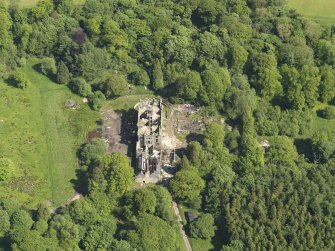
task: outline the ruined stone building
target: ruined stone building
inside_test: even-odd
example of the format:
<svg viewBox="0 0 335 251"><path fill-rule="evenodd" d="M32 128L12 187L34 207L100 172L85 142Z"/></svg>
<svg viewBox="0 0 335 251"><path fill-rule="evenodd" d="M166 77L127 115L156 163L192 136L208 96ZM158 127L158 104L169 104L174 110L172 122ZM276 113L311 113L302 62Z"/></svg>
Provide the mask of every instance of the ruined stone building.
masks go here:
<svg viewBox="0 0 335 251"><path fill-rule="evenodd" d="M137 167L140 173L139 172L138 178L148 176L145 178L159 179L160 175L161 165L160 161L161 159L161 148L160 150L161 138L162 119L163 109L161 100L155 99L148 99L137 104L136 108L138 112L138 121L137 126L138 130L137 134L138 138L136 145L136 149Z"/></svg>
<svg viewBox="0 0 335 251"><path fill-rule="evenodd" d="M166 150L162 145L163 111L162 99L145 99L147 100L142 100L134 107L138 111L137 132L138 137L136 145L136 157L138 172L136 179L140 182L151 183L157 183L161 178L161 170L165 160L161 160L164 158Z"/></svg>

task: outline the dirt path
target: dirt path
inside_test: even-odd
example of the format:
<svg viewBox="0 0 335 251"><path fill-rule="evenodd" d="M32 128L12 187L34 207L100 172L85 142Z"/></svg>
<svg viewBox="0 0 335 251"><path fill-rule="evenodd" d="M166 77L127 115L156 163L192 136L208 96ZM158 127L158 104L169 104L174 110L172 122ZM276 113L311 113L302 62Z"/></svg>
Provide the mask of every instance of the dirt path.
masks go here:
<svg viewBox="0 0 335 251"><path fill-rule="evenodd" d="M178 219L180 225L180 229L185 246L187 251L192 251L192 249L190 243L186 234L183 227L183 223L178 206L176 202L174 200L172 204L172 205L174 212L176 215Z"/></svg>
<svg viewBox="0 0 335 251"><path fill-rule="evenodd" d="M51 208L50 211L51 214L57 214L61 209L75 201L81 198L83 196L80 193L76 192L76 193L60 206L61 207L55 208Z"/></svg>

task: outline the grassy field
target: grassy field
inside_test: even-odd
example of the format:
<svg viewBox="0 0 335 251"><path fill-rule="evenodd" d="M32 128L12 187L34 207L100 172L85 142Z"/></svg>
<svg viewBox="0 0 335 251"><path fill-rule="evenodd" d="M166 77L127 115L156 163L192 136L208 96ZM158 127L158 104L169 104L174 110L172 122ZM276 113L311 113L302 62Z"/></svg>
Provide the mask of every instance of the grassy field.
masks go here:
<svg viewBox="0 0 335 251"><path fill-rule="evenodd" d="M76 151L78 147L84 140L84 136L87 130L94 126L99 114L92 111L83 103L81 98L71 93L67 87L54 83L31 67L39 61L30 59L23 69L32 84L25 90L16 89L0 81L0 136L0 154L10 158L17 164L18 176L8 184L0 186L0 196L16 197L22 202L33 207L37 202L46 201L52 202L55 206L59 205L75 192L71 180L76 178L76 169L78 165L76 157ZM82 107L78 110L70 110L64 107L64 102L69 98L74 99Z"/></svg>
<svg viewBox="0 0 335 251"><path fill-rule="evenodd" d="M28 7L36 5L40 0L20 0L19 3L20 6L24 7ZM73 0L74 4L81 5L85 3L85 0L74 0L74 2Z"/></svg>
<svg viewBox="0 0 335 251"><path fill-rule="evenodd" d="M316 20L326 24L334 24L335 22L335 1L333 0L288 0L288 6L291 8L296 10L303 15L314 20Z"/></svg>

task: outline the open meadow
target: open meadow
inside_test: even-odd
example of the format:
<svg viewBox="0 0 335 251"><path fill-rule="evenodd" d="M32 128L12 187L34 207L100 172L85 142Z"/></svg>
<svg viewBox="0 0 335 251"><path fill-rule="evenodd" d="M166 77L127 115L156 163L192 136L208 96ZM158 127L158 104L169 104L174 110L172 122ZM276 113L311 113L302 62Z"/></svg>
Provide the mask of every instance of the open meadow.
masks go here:
<svg viewBox="0 0 335 251"><path fill-rule="evenodd" d="M87 105L83 103L81 98L73 93L65 86L56 84L34 70L33 65L37 64L39 60L29 60L23 70L32 84L24 90L8 86L5 82L0 82L0 154L9 158L16 164L17 175L8 185L0 186L0 197L15 197L20 201L28 205L32 206L41 201L47 201L54 206L58 206L68 199L74 192L72 180L76 178L76 170L78 166L76 151L79 145L85 141L85 135L88 130L95 126L95 122L98 118L98 113L91 111ZM72 110L65 108L64 103L69 98L74 100L82 107L78 110Z"/></svg>
<svg viewBox="0 0 335 251"><path fill-rule="evenodd" d="M296 10L301 14L306 17L320 22L326 24L335 24L335 1L333 0L288 0L288 6L291 8Z"/></svg>

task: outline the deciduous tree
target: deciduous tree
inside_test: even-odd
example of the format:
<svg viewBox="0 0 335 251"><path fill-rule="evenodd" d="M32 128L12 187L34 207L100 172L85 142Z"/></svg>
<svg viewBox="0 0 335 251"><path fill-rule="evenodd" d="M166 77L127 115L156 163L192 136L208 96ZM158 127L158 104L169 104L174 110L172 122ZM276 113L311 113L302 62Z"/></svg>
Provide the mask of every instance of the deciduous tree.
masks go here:
<svg viewBox="0 0 335 251"><path fill-rule="evenodd" d="M154 214L155 212L157 201L154 192L148 189L140 189L136 191L135 190L133 197L133 207L136 213L147 213Z"/></svg>
<svg viewBox="0 0 335 251"><path fill-rule="evenodd" d="M130 165L130 161L128 157L121 153L116 152L111 154L110 156L105 157L104 161L105 167L105 176L108 183L107 189L108 193L113 193L122 194L128 190L134 181L134 170Z"/></svg>
<svg viewBox="0 0 335 251"><path fill-rule="evenodd" d="M96 165L100 163L104 158L107 153L107 146L105 142L101 139L94 139L90 142L85 144L80 151L80 159L87 165Z"/></svg>
<svg viewBox="0 0 335 251"><path fill-rule="evenodd" d="M205 185L204 180L198 175L197 171L193 168L189 168L187 169L183 169L176 174L174 178L170 181L169 187L172 193L177 199L182 201L189 202L193 200L199 196L203 189Z"/></svg>
<svg viewBox="0 0 335 251"><path fill-rule="evenodd" d="M197 218L195 221L190 224L190 228L191 236L195 238L209 239L213 237L214 236L216 227L215 227L214 223L214 219L212 215L207 213L206 213Z"/></svg>

